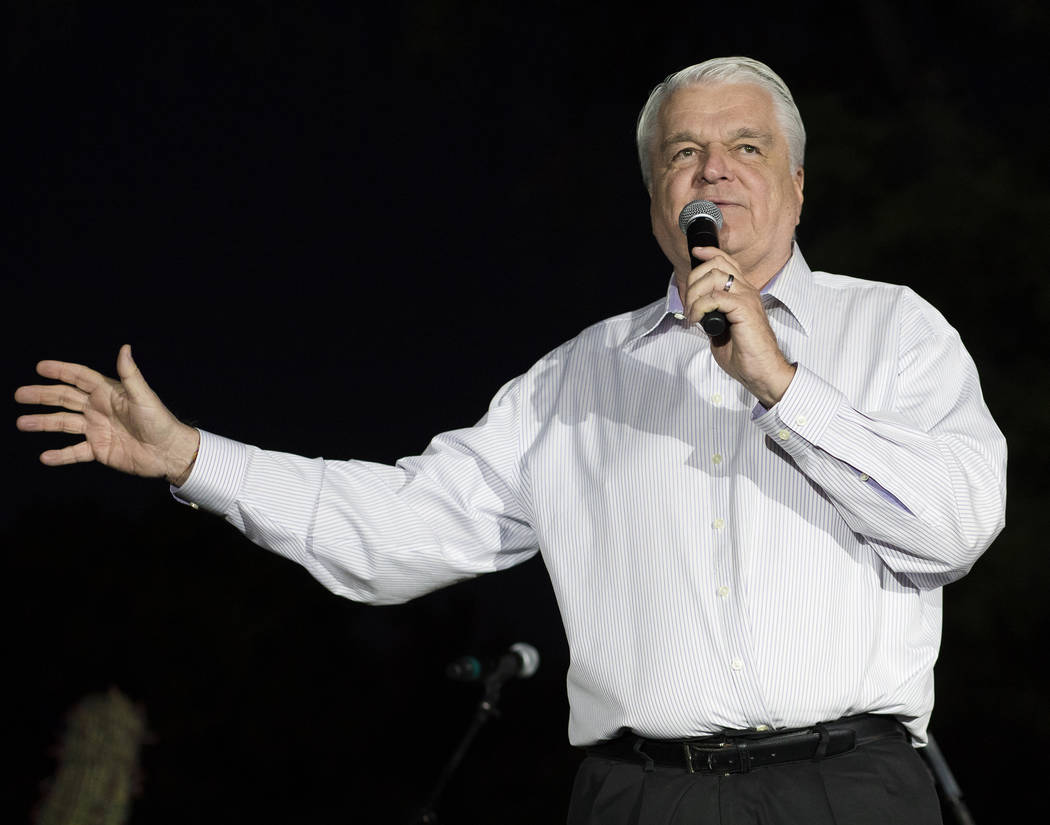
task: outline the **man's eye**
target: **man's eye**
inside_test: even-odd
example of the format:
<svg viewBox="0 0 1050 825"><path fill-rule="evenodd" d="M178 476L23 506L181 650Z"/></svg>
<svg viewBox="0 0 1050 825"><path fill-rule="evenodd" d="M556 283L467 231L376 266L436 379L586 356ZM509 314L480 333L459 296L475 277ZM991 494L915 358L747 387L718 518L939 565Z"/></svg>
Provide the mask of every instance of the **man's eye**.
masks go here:
<svg viewBox="0 0 1050 825"><path fill-rule="evenodd" d="M751 155L754 154L758 154L759 150L756 146L748 144L743 144L738 148L745 154Z"/></svg>
<svg viewBox="0 0 1050 825"><path fill-rule="evenodd" d="M692 158L696 153L695 148L688 147L680 150L673 155L673 160L680 160Z"/></svg>

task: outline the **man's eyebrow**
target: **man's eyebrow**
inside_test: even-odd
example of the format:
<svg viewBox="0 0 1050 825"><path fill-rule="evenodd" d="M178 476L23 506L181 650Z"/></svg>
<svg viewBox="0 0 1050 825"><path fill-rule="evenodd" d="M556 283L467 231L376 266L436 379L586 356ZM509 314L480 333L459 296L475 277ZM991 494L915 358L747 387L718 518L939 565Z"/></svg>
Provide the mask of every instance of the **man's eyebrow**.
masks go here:
<svg viewBox="0 0 1050 825"><path fill-rule="evenodd" d="M684 131L680 131L666 137L661 143L661 148L666 148L676 143L693 142L699 144L703 142L693 132Z"/></svg>
<svg viewBox="0 0 1050 825"><path fill-rule="evenodd" d="M749 127L741 127L730 134L729 140L748 139L764 142L770 144L774 142L774 137L772 133Z"/></svg>

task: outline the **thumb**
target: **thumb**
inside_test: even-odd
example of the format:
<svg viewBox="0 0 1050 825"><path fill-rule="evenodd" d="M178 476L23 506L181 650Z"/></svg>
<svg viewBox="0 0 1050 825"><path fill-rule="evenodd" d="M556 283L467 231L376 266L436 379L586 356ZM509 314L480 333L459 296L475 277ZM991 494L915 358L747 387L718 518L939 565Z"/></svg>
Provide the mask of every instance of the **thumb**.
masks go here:
<svg viewBox="0 0 1050 825"><path fill-rule="evenodd" d="M132 397L140 397L145 393L151 393L150 389L132 357L130 344L124 344L120 349L117 360L117 372L122 382Z"/></svg>

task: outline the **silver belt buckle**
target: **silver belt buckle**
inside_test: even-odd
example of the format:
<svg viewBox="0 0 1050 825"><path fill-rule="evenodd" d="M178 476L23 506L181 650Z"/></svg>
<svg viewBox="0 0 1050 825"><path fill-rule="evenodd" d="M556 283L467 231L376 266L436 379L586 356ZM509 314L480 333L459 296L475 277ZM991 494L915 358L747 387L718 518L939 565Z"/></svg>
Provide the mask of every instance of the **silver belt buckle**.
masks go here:
<svg viewBox="0 0 1050 825"><path fill-rule="evenodd" d="M700 746L710 752L706 761L707 770L713 773L714 769L711 763L711 757L718 751L734 744L730 741L723 741L716 744ZM688 742L682 742L687 767L690 774L698 773L694 765L693 755L691 749L692 745Z"/></svg>

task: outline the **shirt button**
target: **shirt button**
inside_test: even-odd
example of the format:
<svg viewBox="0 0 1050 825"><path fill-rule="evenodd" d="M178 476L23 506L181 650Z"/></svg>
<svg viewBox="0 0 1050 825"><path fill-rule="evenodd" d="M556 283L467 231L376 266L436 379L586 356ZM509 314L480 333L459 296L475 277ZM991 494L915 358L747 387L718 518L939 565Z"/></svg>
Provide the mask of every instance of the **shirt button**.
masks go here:
<svg viewBox="0 0 1050 825"><path fill-rule="evenodd" d="M781 429L777 434L778 438L783 441L788 440L790 434L787 429Z"/></svg>
<svg viewBox="0 0 1050 825"><path fill-rule="evenodd" d="M796 425L801 427L806 425L807 421L807 417L801 415L796 418Z"/></svg>
<svg viewBox="0 0 1050 825"><path fill-rule="evenodd" d="M744 662L739 658L734 658L731 662L731 666L734 671L741 671L744 667Z"/></svg>
<svg viewBox="0 0 1050 825"><path fill-rule="evenodd" d="M721 464L723 460L722 455L717 453L712 456L712 462L716 465Z"/></svg>
<svg viewBox="0 0 1050 825"><path fill-rule="evenodd" d="M865 482L869 480L869 476L867 474L861 473L858 477L861 482Z"/></svg>
<svg viewBox="0 0 1050 825"><path fill-rule="evenodd" d="M683 313L679 312L675 312L674 314L673 312L673 317L677 320L682 320L686 317Z"/></svg>
<svg viewBox="0 0 1050 825"><path fill-rule="evenodd" d="M717 595L722 598L726 598L729 594L729 587L724 585L717 588Z"/></svg>
<svg viewBox="0 0 1050 825"><path fill-rule="evenodd" d="M720 518L716 518L712 523L712 527L719 530L725 527L725 523L724 519Z"/></svg>
<svg viewBox="0 0 1050 825"><path fill-rule="evenodd" d="M711 396L711 402L716 406L722 405L723 399L721 394L716 393Z"/></svg>

